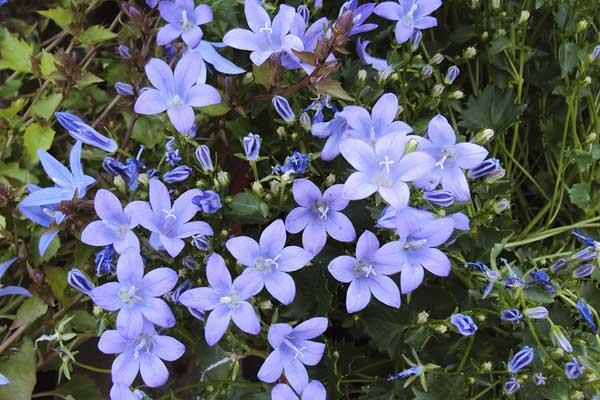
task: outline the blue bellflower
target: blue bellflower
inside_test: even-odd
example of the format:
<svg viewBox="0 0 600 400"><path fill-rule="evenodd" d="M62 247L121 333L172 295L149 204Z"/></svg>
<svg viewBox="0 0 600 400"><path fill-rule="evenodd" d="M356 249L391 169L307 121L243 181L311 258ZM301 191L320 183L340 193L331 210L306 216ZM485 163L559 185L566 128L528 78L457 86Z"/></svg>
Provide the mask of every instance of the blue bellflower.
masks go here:
<svg viewBox="0 0 600 400"><path fill-rule="evenodd" d="M84 294L90 296L91 292L95 287L95 286L83 272L76 268L72 268L68 273L67 277L67 281L69 285L78 291Z"/></svg>
<svg viewBox="0 0 600 400"><path fill-rule="evenodd" d="M520 388L520 384L517 378L513 377L512 377L503 385L503 390L505 394L510 395L516 393Z"/></svg>
<svg viewBox="0 0 600 400"><path fill-rule="evenodd" d="M161 1L157 7L161 16L168 24L162 27L158 32L156 41L158 45L165 45L171 42L180 36L188 47L193 48L199 44L203 35L200 25L206 24L213 21L213 14L211 8L205 4L197 5L196 7L193 0L176 0L172 1Z"/></svg>
<svg viewBox="0 0 600 400"><path fill-rule="evenodd" d="M110 245L95 253L95 266L96 276L101 277L113 273L115 270L115 266L113 262L113 258L116 253L114 246Z"/></svg>
<svg viewBox="0 0 600 400"><path fill-rule="evenodd" d="M395 30L395 38L398 43L403 43L409 40L412 33L417 29L425 29L437 26L437 19L429 15L442 5L442 0L398 0L398 2L387 1L379 4L374 8L374 13L383 18L397 22Z"/></svg>
<svg viewBox="0 0 600 400"><path fill-rule="evenodd" d="M344 116L343 112L336 112L333 119L323 123L322 121L313 123L311 127L311 131L312 135L320 138L327 139L321 151L320 159L327 161L333 160L335 158L340 154L340 150L339 146L342 140L347 137L347 133L350 128Z"/></svg>
<svg viewBox="0 0 600 400"><path fill-rule="evenodd" d="M308 376L305 365L312 366L317 365L321 359L325 348L324 344L310 340L322 334L327 328L328 322L327 318L317 317L301 323L294 327L284 323L277 323L270 326L268 333L268 340L273 350L265 360L258 373L258 377L262 382L272 383L278 380L284 371L288 382L296 392L302 392L308 383Z"/></svg>
<svg viewBox="0 0 600 400"><path fill-rule="evenodd" d="M252 133L248 133L243 139L243 146L247 161L254 161L258 158L261 144L261 139L260 135Z"/></svg>
<svg viewBox="0 0 600 400"><path fill-rule="evenodd" d="M522 318L522 315L519 310L515 309L506 309L501 311L500 316L501 316L501 320L510 322L514 324L519 323Z"/></svg>
<svg viewBox="0 0 600 400"><path fill-rule="evenodd" d="M229 251L245 269L243 273L251 276L251 278L261 283L261 290L264 285L272 296L285 305L290 304L294 299L296 291L295 284L289 273L304 267L314 256L308 251L298 246L291 246L285 247L286 237L285 225L282 220L276 220L264 229L261 235L259 243L249 237L241 236L230 239L226 242L226 246Z"/></svg>
<svg viewBox="0 0 600 400"><path fill-rule="evenodd" d="M198 195L192 198L192 203L196 205L203 213L208 214L213 214L217 212L222 206L219 194L211 190L204 190Z"/></svg>
<svg viewBox="0 0 600 400"><path fill-rule="evenodd" d="M343 185L339 184L331 186L322 194L318 187L308 179L294 180L292 191L294 199L299 206L291 211L286 218L285 225L288 232L295 233L303 231L302 240L304 248L315 255L319 253L325 245L328 235L341 242L352 242L356 236L352 222L341 211L347 207L349 201L342 197Z"/></svg>
<svg viewBox="0 0 600 400"><path fill-rule="evenodd" d="M206 82L208 67L206 64L210 64L215 70L225 74L240 74L246 71L221 55L216 49L224 47L226 46L222 43L218 43L201 40L199 44L196 47L188 49L185 54L191 53L197 56L198 65L200 72L197 83L201 84Z"/></svg>
<svg viewBox="0 0 600 400"><path fill-rule="evenodd" d="M210 171L214 169L213 163L211 158L210 149L205 145L199 145L195 151L195 156L200 165L202 169L206 172Z"/></svg>
<svg viewBox="0 0 600 400"><path fill-rule="evenodd" d="M142 333L144 320L148 320L154 324L166 328L174 326L175 320L173 313L164 300L159 298L174 288L178 279L178 274L170 268L156 268L144 276L144 267L141 255L136 249L130 249L119 257L117 265L117 274L118 282L110 282L91 290L91 297L95 304L108 311L119 311L116 322L117 329L123 337L135 338Z"/></svg>
<svg viewBox="0 0 600 400"><path fill-rule="evenodd" d="M473 319L469 316L461 314L453 314L451 317L451 322L457 329L461 335L466 336L470 336L474 335L478 328Z"/></svg>
<svg viewBox="0 0 600 400"><path fill-rule="evenodd" d="M598 327L595 321L591 310L589 306L584 299L579 299L576 304L576 308L579 312L581 317L584 321L590 328L594 334L598 334Z"/></svg>
<svg viewBox="0 0 600 400"><path fill-rule="evenodd" d="M361 42L361 38L357 39L356 50L358 55L361 59L364 65L369 65L378 72L379 78L384 80L388 78L394 71L393 66L389 65L386 59L374 57L367 52L367 48L371 41L365 40Z"/></svg>
<svg viewBox="0 0 600 400"><path fill-rule="evenodd" d="M296 391L286 384L281 383L274 386L271 392L271 400L326 400L326 390L321 382L317 380L312 380L301 390L296 392Z"/></svg>
<svg viewBox="0 0 600 400"><path fill-rule="evenodd" d="M247 300L259 292L262 288L260 281L255 280L251 275L243 274L238 277L232 282L231 276L223 259L219 254L213 253L207 261L206 272L210 287L204 287L187 290L180 296L179 301L185 306L203 311L210 311L206 320L205 331L206 342L211 346L217 343L225 333L231 320L243 331L249 334L256 335L260 332L260 320L255 310Z"/></svg>
<svg viewBox="0 0 600 400"><path fill-rule="evenodd" d="M580 378L583 374L583 368L579 362L574 356L571 361L567 362L565 365L565 373L566 377L570 380L574 380Z"/></svg>

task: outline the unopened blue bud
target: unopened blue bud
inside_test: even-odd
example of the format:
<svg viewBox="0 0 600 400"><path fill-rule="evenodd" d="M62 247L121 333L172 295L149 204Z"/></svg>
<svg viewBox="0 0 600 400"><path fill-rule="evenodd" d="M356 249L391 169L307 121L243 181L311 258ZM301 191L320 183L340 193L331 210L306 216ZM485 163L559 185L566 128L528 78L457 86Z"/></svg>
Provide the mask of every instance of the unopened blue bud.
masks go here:
<svg viewBox="0 0 600 400"><path fill-rule="evenodd" d="M201 145L197 147L195 152L195 156L203 170L207 172L213 170L213 165L211 157L210 150L207 145Z"/></svg>
<svg viewBox="0 0 600 400"><path fill-rule="evenodd" d="M581 278L591 276L595 269L595 265L591 264L583 264L578 267L574 270L573 271L572 276L575 278Z"/></svg>
<svg viewBox="0 0 600 400"><path fill-rule="evenodd" d="M171 299L175 304L179 304L179 299L181 295L182 294L188 290L192 288L192 282L187 279L179 285L173 292L170 297L171 297Z"/></svg>
<svg viewBox="0 0 600 400"><path fill-rule="evenodd" d="M592 56L592 61L596 61L600 56L600 45L598 45L593 49L592 53L591 58Z"/></svg>
<svg viewBox="0 0 600 400"><path fill-rule="evenodd" d="M71 113L65 112L56 112L55 116L57 120L68 132L72 137L81 142L101 149L107 152L113 153L117 150L118 146L115 141L101 134L87 124L79 117Z"/></svg>
<svg viewBox="0 0 600 400"><path fill-rule="evenodd" d="M206 190L201 192L201 194L192 198L192 203L202 210L202 212L206 214L213 214L219 210L222 207L221 202L219 195L215 192L211 190Z"/></svg>
<svg viewBox="0 0 600 400"><path fill-rule="evenodd" d="M565 374L568 379L571 380L577 379L583 375L583 368L576 358L574 356L571 361L567 362L565 365Z"/></svg>
<svg viewBox="0 0 600 400"><path fill-rule="evenodd" d="M550 268L553 273L555 274L563 271L567 269L568 264L568 260L564 259L565 258L560 258L553 263Z"/></svg>
<svg viewBox="0 0 600 400"><path fill-rule="evenodd" d="M460 71L458 67L454 65L448 69L444 80L446 84L450 85L453 83L460 73Z"/></svg>
<svg viewBox="0 0 600 400"><path fill-rule="evenodd" d="M591 260L596 258L598 254L596 247L589 246L577 252L573 255L573 258L580 261L586 261Z"/></svg>
<svg viewBox="0 0 600 400"><path fill-rule="evenodd" d="M453 204L454 200L454 195L451 191L445 190L432 190L434 191L425 192L422 197L427 201L436 205L443 207L448 207Z"/></svg>
<svg viewBox="0 0 600 400"><path fill-rule="evenodd" d="M68 272L67 281L69 285L80 292L84 294L89 295L95 286L87 277L83 272L76 268L73 268Z"/></svg>
<svg viewBox="0 0 600 400"><path fill-rule="evenodd" d="M192 236L192 245L198 249L204 251L208 250L210 247L210 243L208 238L204 235L197 234L197 235Z"/></svg>
<svg viewBox="0 0 600 400"><path fill-rule="evenodd" d="M291 123L295 119L295 115L287 99L284 97L277 95L273 97L272 102L275 109L279 116L286 122Z"/></svg>
<svg viewBox="0 0 600 400"><path fill-rule="evenodd" d="M391 381L403 379L412 376L419 376L422 374L423 370L421 366L417 365L413 365L413 366L388 377L387 381Z"/></svg>
<svg viewBox="0 0 600 400"><path fill-rule="evenodd" d="M551 329L551 337L553 342L555 346L559 347L567 353L571 353L573 350L572 346L566 334L562 328L554 325Z"/></svg>
<svg viewBox="0 0 600 400"><path fill-rule="evenodd" d="M433 71L433 67L430 65L424 65L421 70L421 74L424 78L428 78L432 75Z"/></svg>
<svg viewBox="0 0 600 400"><path fill-rule="evenodd" d="M183 165L174 168L170 171L166 172L163 176L164 181L169 184L172 183L180 182L184 181L189 178L193 170L187 166Z"/></svg>
<svg viewBox="0 0 600 400"><path fill-rule="evenodd" d="M393 207L388 205L383 209L379 218L376 222L376 227L380 228L393 229L396 227L396 209Z"/></svg>
<svg viewBox="0 0 600 400"><path fill-rule="evenodd" d="M121 45L117 47L117 50L119 54L122 59L128 60L132 58L132 56L128 47L124 45Z"/></svg>
<svg viewBox="0 0 600 400"><path fill-rule="evenodd" d="M524 346L520 351L516 353L510 361L508 365L508 371L512 374L516 374L522 369L529 365L533 361L534 355L534 349L528 346Z"/></svg>
<svg viewBox="0 0 600 400"><path fill-rule="evenodd" d="M423 36L422 32L420 30L416 30L411 34L410 39L411 45L413 49L414 49L418 48Z"/></svg>
<svg viewBox="0 0 600 400"><path fill-rule="evenodd" d="M101 277L109 274L115 271L115 267L113 261L114 256L116 253L112 245L110 245L105 247L101 250L95 253L96 276Z"/></svg>
<svg viewBox="0 0 600 400"><path fill-rule="evenodd" d="M134 94L133 86L125 82L117 81L114 86L117 93L119 95L124 97L131 96Z"/></svg>
<svg viewBox="0 0 600 400"><path fill-rule="evenodd" d="M529 308L525 310L524 309L524 313L528 318L533 319L543 319L547 318L549 314L548 310L544 307L543 306L539 306L537 307Z"/></svg>
<svg viewBox="0 0 600 400"><path fill-rule="evenodd" d="M576 304L576 308L579 312L581 317L584 321L591 329L594 334L598 334L598 328L591 310L587 303L583 299L579 299Z"/></svg>
<svg viewBox="0 0 600 400"><path fill-rule="evenodd" d="M253 161L257 159L259 154L261 142L261 138L258 134L250 133L243 138L243 145L246 157L248 161Z"/></svg>
<svg viewBox="0 0 600 400"><path fill-rule="evenodd" d="M177 148L176 143L174 139L171 139L166 142L165 147L165 159L170 165L175 166L181 162L182 161L182 157L180 155L179 149Z"/></svg>
<svg viewBox="0 0 600 400"><path fill-rule="evenodd" d="M478 179L495 173L501 169L500 162L498 159L492 158L493 159L488 159L484 161L479 165L469 170L467 176L471 179Z"/></svg>
<svg viewBox="0 0 600 400"><path fill-rule="evenodd" d="M520 385L518 381L515 377L511 377L505 384L503 388L504 393L509 395L515 393L520 389Z"/></svg>
<svg viewBox="0 0 600 400"><path fill-rule="evenodd" d="M546 377L541 373L537 373L535 374L534 374L533 378L535 385L540 386L545 385L546 381Z"/></svg>
<svg viewBox="0 0 600 400"><path fill-rule="evenodd" d="M307 6L305 5L299 5L297 9L297 13L301 16L304 21L304 22L306 26L309 22L310 16L310 12Z"/></svg>
<svg viewBox="0 0 600 400"><path fill-rule="evenodd" d="M515 309L505 309L507 310L502 310L500 314L501 318L501 320L506 321L513 323L518 323L522 319L522 315L519 310Z"/></svg>
<svg viewBox="0 0 600 400"><path fill-rule="evenodd" d="M477 331L478 327L470 316L465 315L461 314L455 314L451 316L451 322L457 329L461 335L466 336L472 336Z"/></svg>

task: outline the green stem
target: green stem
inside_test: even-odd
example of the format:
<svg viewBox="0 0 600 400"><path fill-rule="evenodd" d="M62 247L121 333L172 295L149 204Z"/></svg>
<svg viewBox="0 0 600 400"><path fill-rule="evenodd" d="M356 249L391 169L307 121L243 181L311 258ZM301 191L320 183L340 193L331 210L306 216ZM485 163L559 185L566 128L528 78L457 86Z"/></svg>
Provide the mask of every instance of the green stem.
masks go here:
<svg viewBox="0 0 600 400"><path fill-rule="evenodd" d="M96 367L81 363L73 359L73 363L77 366L83 369L85 369L93 372L105 374L111 374L111 370L109 369L105 369Z"/></svg>

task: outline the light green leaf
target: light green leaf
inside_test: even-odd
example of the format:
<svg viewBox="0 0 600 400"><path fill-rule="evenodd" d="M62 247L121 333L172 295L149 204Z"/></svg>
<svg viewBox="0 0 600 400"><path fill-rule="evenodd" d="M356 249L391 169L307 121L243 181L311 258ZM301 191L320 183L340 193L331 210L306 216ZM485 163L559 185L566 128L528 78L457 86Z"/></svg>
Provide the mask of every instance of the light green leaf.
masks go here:
<svg viewBox="0 0 600 400"><path fill-rule="evenodd" d="M23 302L19 308L16 315L15 319L12 324L11 329L15 329L21 327L27 326L36 321L40 317L45 314L48 309L48 305L42 300L36 297L30 297Z"/></svg>
<svg viewBox="0 0 600 400"><path fill-rule="evenodd" d="M568 191L571 203L583 209L588 208L591 204L591 185L588 181L584 183L578 183L572 186Z"/></svg>
<svg viewBox="0 0 600 400"><path fill-rule="evenodd" d="M271 67L271 62L265 62L259 66L253 65L252 69L252 73L254 77L255 82L265 87L266 88L270 88L273 73Z"/></svg>
<svg viewBox="0 0 600 400"><path fill-rule="evenodd" d="M20 351L0 361L0 372L10 380L10 384L6 385L0 386L0 400L30 400L36 383L36 360L33 342L28 338L23 340Z"/></svg>
<svg viewBox="0 0 600 400"><path fill-rule="evenodd" d="M60 27L64 30L69 31L69 26L73 21L73 16L71 10L60 7L56 7L58 8L54 8L46 10L38 11L39 14L44 16L50 19L56 23Z"/></svg>
<svg viewBox="0 0 600 400"><path fill-rule="evenodd" d="M116 38L117 36L116 34L110 31L110 30L99 25L95 25L85 30L80 39L82 44L85 46L90 46L94 44Z"/></svg>
<svg viewBox="0 0 600 400"><path fill-rule="evenodd" d="M318 82L315 86L320 93L328 94L334 97L344 100L349 101L354 101L353 97L348 94L342 87L340 82L332 79L327 78Z"/></svg>
<svg viewBox="0 0 600 400"><path fill-rule="evenodd" d="M32 67L31 59L33 52L33 50L30 44L14 35L7 30L5 30L0 48L1 48L2 57L0 60L0 69L11 69L18 72L32 72Z"/></svg>
<svg viewBox="0 0 600 400"><path fill-rule="evenodd" d="M35 163L38 161L37 149L48 150L51 146L54 138L55 132L51 127L44 127L36 123L33 123L27 127L24 134L24 145L28 162Z"/></svg>
<svg viewBox="0 0 600 400"><path fill-rule="evenodd" d="M33 114L42 118L46 120L50 119L62 100L62 93L54 93L47 96L39 99L33 104L32 109Z"/></svg>
<svg viewBox="0 0 600 400"><path fill-rule="evenodd" d="M261 222L267 217L269 210L268 205L255 195L248 192L242 192L244 193L239 193L233 196L233 200L229 204L229 214L236 218L242 219L249 222Z"/></svg>
<svg viewBox="0 0 600 400"><path fill-rule="evenodd" d="M93 84L103 82L103 79L86 70L85 69L82 73L82 78L76 85L77 88L82 89Z"/></svg>
<svg viewBox="0 0 600 400"><path fill-rule="evenodd" d="M136 122L132 134L132 139L143 145L148 149L152 149L164 140L165 134L165 130L163 125L158 118L152 117L140 117ZM129 118L128 116L124 117L129 125Z"/></svg>
<svg viewBox="0 0 600 400"><path fill-rule="evenodd" d="M56 58L50 52L43 51L40 60L40 68L41 72L44 77L48 77L57 71L56 64Z"/></svg>
<svg viewBox="0 0 600 400"><path fill-rule="evenodd" d="M15 117L18 113L18 112L22 110L26 103L25 99L21 98L18 99L14 101L13 101L9 107L0 109L0 118L3 118L7 120L10 120Z"/></svg>
<svg viewBox="0 0 600 400"><path fill-rule="evenodd" d="M62 304L66 304L67 273L67 271L62 268L58 267L45 267L44 270L46 277L53 294Z"/></svg>
<svg viewBox="0 0 600 400"><path fill-rule="evenodd" d="M14 162L15 163L0 164L0 176L11 178L19 181L25 183L31 182L31 175L29 171L25 169L21 169L18 163Z"/></svg>

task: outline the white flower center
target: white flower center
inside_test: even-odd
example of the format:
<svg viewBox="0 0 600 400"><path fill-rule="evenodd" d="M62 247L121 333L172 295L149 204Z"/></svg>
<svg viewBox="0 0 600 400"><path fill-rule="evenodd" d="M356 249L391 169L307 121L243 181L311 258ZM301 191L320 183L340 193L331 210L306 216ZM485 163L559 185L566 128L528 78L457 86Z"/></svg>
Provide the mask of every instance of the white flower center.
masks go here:
<svg viewBox="0 0 600 400"><path fill-rule="evenodd" d="M226 305L230 308L234 308L238 306L240 302L240 296L239 292L235 291L231 291L227 296L220 297L220 299L219 300L221 304L225 304Z"/></svg>
<svg viewBox="0 0 600 400"><path fill-rule="evenodd" d="M253 266L256 270L263 272L270 272L274 270L279 268L277 261L280 257L280 255L277 255L277 256L271 259L271 258L260 257L256 258L256 259Z"/></svg>
<svg viewBox="0 0 600 400"><path fill-rule="evenodd" d="M392 160L386 155L384 159L384 160L379 162L379 165L382 166L386 173L390 174L390 166L394 164L396 162Z"/></svg>
<svg viewBox="0 0 600 400"><path fill-rule="evenodd" d="M410 25L413 23L414 15L415 11L416 11L418 6L417 2L414 2L410 9L407 13L402 19L402 20L406 25Z"/></svg>
<svg viewBox="0 0 600 400"><path fill-rule="evenodd" d="M445 166L449 163L453 162L456 158L456 153L454 149L454 146L450 145L451 146L445 146L441 151L440 155L441 157L434 165L442 170L444 170Z"/></svg>
<svg viewBox="0 0 600 400"><path fill-rule="evenodd" d="M273 33L270 22L266 21L264 27L260 28L259 32L265 32L269 34L269 35Z"/></svg>
<svg viewBox="0 0 600 400"><path fill-rule="evenodd" d="M169 101L168 104L169 108L178 108L183 106L184 105L184 101L183 100L180 96L176 94L177 95L172 96Z"/></svg>
<svg viewBox="0 0 600 400"><path fill-rule="evenodd" d="M182 29L185 33L186 32L193 28L194 26L190 21L188 18L187 12L188 11L184 10L181 12L182 20Z"/></svg>
<svg viewBox="0 0 600 400"><path fill-rule="evenodd" d="M119 289L118 294L119 298L123 304L129 306L133 305L137 301L143 300L136 294L139 289L134 286L124 286Z"/></svg>
<svg viewBox="0 0 600 400"><path fill-rule="evenodd" d="M177 220L177 216L174 213L174 211L172 207L170 210L165 209L161 209L163 210L161 211L165 213L165 218L167 219L172 218L173 220Z"/></svg>
<svg viewBox="0 0 600 400"><path fill-rule="evenodd" d="M408 239L405 243L404 248L407 249L416 249L425 247L427 243L427 239L417 239L419 240Z"/></svg>
<svg viewBox="0 0 600 400"><path fill-rule="evenodd" d="M142 355L151 355L153 351L154 347L154 341L153 337L148 335L142 334L139 339L139 341L134 350L133 356L135 360Z"/></svg>
<svg viewBox="0 0 600 400"><path fill-rule="evenodd" d="M328 203L323 201L316 201L314 204L314 208L316 212L316 213L321 220L325 220L327 219L327 215L329 210Z"/></svg>
<svg viewBox="0 0 600 400"><path fill-rule="evenodd" d="M361 275L367 278L371 275L377 276L375 275L377 275L375 271L374 270L373 265L364 260L360 260L353 266L352 270L355 275L359 276Z"/></svg>

